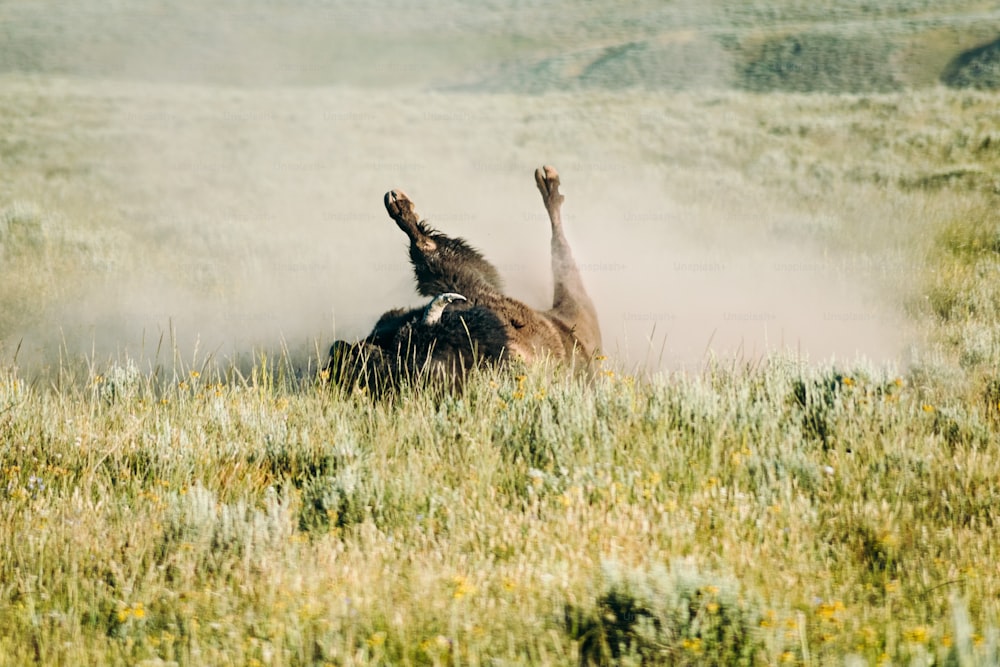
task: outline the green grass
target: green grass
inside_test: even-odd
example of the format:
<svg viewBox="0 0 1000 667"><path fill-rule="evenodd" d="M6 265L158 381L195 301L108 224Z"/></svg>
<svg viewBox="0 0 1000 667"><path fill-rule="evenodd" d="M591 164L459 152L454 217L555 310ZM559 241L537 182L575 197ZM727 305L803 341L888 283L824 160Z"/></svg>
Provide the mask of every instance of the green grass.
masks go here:
<svg viewBox="0 0 1000 667"><path fill-rule="evenodd" d="M993 634L1000 621L995 528L1000 497L996 404L927 404L914 378L872 368L817 368L778 358L754 368L710 367L705 374L643 381L608 370L589 383L553 377L543 371L475 377L463 397L438 400L406 391L392 405L295 381L259 367L252 379L193 371L164 378L125 362L77 378L65 377L60 391L28 385L9 369L1 374L0 425L4 431L0 626L5 630L1 664L161 664L418 664L502 662L561 664L608 659L698 664L824 662L856 654L866 661L964 657L966 665L998 659Z"/></svg>

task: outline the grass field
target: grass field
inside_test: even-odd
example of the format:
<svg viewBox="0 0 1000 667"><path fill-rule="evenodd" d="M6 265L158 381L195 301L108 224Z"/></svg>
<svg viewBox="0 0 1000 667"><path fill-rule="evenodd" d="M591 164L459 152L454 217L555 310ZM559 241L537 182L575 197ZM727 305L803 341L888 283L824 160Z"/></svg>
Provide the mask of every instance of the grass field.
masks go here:
<svg viewBox="0 0 1000 667"><path fill-rule="evenodd" d="M998 572L995 533L997 493L996 404L927 401L915 376L894 377L861 367L836 371L775 359L762 368L714 368L699 377L674 374L645 384L609 370L588 386L531 373L478 379L463 398L438 401L407 393L394 405L374 404L364 396L338 397L267 374L236 380L197 371L154 379L140 368L116 366L98 375L63 378L55 390L30 386L4 373L3 653L6 664L160 664L573 663L580 659L684 663L839 662L853 655L867 662L948 661L972 664L995 662Z"/></svg>
<svg viewBox="0 0 1000 667"><path fill-rule="evenodd" d="M284 15L261 6L230 25L188 3L147 33L142 18L95 0L79 9L47 13L26 2L3 7L0 119L0 665L895 664L995 665L1000 661L1000 106L990 88L990 49L961 55L996 38L996 7L988 3L634 3L626 11L596 3L568 18L548 5L485 11L452 2L435 18L409 9L332 11ZM407 390L390 403L318 385L313 374L331 338L361 336L385 308L415 303L402 237L380 210L383 191L403 186L436 226L472 239L498 265L512 293L542 307L549 291L547 229L530 171L545 161L562 172L570 237L601 316L607 352L589 379L572 379L543 366L475 376L460 397ZM939 85L946 71L977 79L966 89ZM191 35L202 46L170 58Z"/></svg>

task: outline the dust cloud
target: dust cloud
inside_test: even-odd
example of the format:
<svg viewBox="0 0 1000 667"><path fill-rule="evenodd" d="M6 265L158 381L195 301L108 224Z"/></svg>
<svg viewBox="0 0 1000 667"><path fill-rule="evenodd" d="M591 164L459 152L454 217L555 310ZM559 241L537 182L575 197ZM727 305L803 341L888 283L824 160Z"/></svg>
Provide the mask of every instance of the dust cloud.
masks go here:
<svg viewBox="0 0 1000 667"><path fill-rule="evenodd" d="M205 15L200 29L173 16L170 45L116 53L122 65L94 64L102 78L59 80L74 95L98 98L107 122L92 133L101 153L89 157L91 183L107 206L106 221L119 237L122 260L105 275L82 277L78 294L44 325L50 336L29 337L25 356L51 347L53 330L68 354L151 356L163 340L192 364L209 356L229 358L285 347L302 368L314 363L333 339L363 337L383 310L421 302L413 289L404 238L384 213L381 196L390 188L403 188L432 225L475 244L498 266L511 294L540 309L551 303L547 218L534 185L532 171L543 163L556 165L563 176L567 233L600 314L606 351L630 367L697 367L710 354L751 359L786 348L813 359L867 357L880 361L896 359L903 345L898 318L855 258L827 255L822 247L784 232L817 224L808 214L764 200L748 203L723 197L700 205L678 203L671 167L651 158L642 145L618 139L636 117L618 112L603 114L584 102L601 92L529 94L443 91L433 81L454 74L447 44L413 56L427 68L419 72L398 47L387 55L364 43L341 44L324 77L287 77L299 62L322 68L322 43L308 21L284 21L281 31L302 30L309 50L296 53L294 39L253 49L253 39L224 42L225 61L208 75L197 69L216 62L184 44L232 17ZM277 53L280 66L265 67L260 56ZM234 50L250 48L243 69ZM373 76L358 82L353 63ZM479 49L477 63L489 63L491 55Z"/></svg>

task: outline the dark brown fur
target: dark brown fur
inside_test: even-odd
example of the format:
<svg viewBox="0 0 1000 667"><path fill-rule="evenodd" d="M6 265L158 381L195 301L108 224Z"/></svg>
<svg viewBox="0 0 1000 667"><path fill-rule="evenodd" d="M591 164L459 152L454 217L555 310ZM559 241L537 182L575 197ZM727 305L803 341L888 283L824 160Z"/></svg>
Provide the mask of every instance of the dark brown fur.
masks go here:
<svg viewBox="0 0 1000 667"><path fill-rule="evenodd" d="M434 326L422 322L424 308L391 310L382 315L369 336L354 345L339 340L332 346L327 371L339 382L359 382L377 392L424 374L444 378L454 385L474 366L517 358L530 362L544 357L566 363L588 362L602 345L595 308L584 287L580 273L562 229L559 177L555 169L547 166L535 171L535 179L550 219L552 234L551 248L554 283L553 306L540 312L505 294L498 271L479 252L462 239L449 237L420 220L410 199L398 189L385 195L386 211L410 240L409 253L420 295L432 297L449 291L463 295L468 301L451 305Z"/></svg>

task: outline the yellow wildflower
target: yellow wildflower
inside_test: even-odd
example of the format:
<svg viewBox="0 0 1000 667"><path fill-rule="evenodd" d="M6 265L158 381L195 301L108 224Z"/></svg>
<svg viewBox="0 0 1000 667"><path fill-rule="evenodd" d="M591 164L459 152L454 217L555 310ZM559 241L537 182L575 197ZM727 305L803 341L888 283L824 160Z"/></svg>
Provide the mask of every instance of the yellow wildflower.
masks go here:
<svg viewBox="0 0 1000 667"><path fill-rule="evenodd" d="M469 582L467 578L461 575L456 575L452 580L455 587L453 593L454 599L459 600L469 595L474 594L477 590L475 586Z"/></svg>
<svg viewBox="0 0 1000 667"><path fill-rule="evenodd" d="M684 649L696 654L700 654L702 651L702 643L699 637L693 638L685 638L682 643Z"/></svg>
<svg viewBox="0 0 1000 667"><path fill-rule="evenodd" d="M425 640L419 644L421 650L429 654L448 650L451 645L451 641L442 635L438 635L436 636Z"/></svg>
<svg viewBox="0 0 1000 667"><path fill-rule="evenodd" d="M819 616L825 620L829 620L833 617L834 613L833 606L826 604L821 604L817 611L818 616Z"/></svg>
<svg viewBox="0 0 1000 667"><path fill-rule="evenodd" d="M904 631L903 636L905 640L912 643L923 644L927 642L928 636L928 629L924 626L918 626Z"/></svg>

